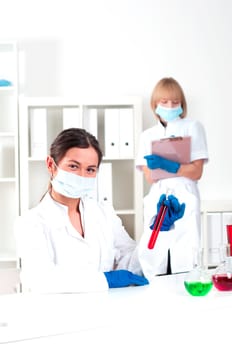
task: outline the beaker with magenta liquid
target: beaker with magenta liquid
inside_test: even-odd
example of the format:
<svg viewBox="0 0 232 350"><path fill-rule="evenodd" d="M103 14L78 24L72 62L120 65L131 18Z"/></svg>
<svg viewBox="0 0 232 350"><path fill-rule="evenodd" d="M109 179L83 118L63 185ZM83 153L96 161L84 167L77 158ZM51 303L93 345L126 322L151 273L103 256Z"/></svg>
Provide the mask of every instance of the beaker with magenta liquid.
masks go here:
<svg viewBox="0 0 232 350"><path fill-rule="evenodd" d="M232 291L232 264L231 245L227 244L221 248L221 262L219 266L216 269L212 276L213 284L215 288L219 291Z"/></svg>

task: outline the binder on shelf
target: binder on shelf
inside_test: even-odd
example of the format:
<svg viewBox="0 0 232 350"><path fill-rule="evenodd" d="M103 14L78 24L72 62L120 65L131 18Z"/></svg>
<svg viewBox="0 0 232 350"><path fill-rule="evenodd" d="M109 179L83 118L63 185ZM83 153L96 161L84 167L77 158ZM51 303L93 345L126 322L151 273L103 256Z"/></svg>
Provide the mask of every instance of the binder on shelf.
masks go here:
<svg viewBox="0 0 232 350"><path fill-rule="evenodd" d="M98 117L97 108L87 108L85 112L83 123L83 127L89 132L97 138L98 138Z"/></svg>
<svg viewBox="0 0 232 350"><path fill-rule="evenodd" d="M119 113L119 142L120 158L133 158L134 156L134 136L133 138L134 132L134 118L133 109L131 108L120 108Z"/></svg>
<svg viewBox="0 0 232 350"><path fill-rule="evenodd" d="M46 157L47 153L47 112L46 108L34 108L30 110L30 135L31 157L39 159L44 158Z"/></svg>
<svg viewBox="0 0 232 350"><path fill-rule="evenodd" d="M186 164L190 162L191 143L191 139L190 135L185 137L171 137L152 141L152 153L163 157L170 160L178 162L182 164ZM157 180L165 178L176 177L176 174L171 173L161 169L154 169L151 174L153 180Z"/></svg>
<svg viewBox="0 0 232 350"><path fill-rule="evenodd" d="M63 108L63 129L73 128L73 127L77 128L81 127L81 125L80 112L78 107L67 107Z"/></svg>
<svg viewBox="0 0 232 350"><path fill-rule="evenodd" d="M97 177L97 197L99 201L108 201L111 205L113 200L112 187L112 163L109 162L105 162L100 165Z"/></svg>
<svg viewBox="0 0 232 350"><path fill-rule="evenodd" d="M104 116L105 136L105 157L108 158L112 159L119 158L119 109L117 108L106 108L105 111Z"/></svg>

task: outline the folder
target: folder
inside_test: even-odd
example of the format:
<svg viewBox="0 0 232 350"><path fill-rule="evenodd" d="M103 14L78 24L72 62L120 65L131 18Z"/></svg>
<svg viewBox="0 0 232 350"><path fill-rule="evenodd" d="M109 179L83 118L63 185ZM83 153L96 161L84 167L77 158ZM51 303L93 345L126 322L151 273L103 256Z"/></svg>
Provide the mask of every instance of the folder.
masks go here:
<svg viewBox="0 0 232 350"><path fill-rule="evenodd" d="M100 164L97 180L97 184L98 200L101 201L106 201L110 203L111 205L113 202L112 183L112 163L110 162L106 162Z"/></svg>
<svg viewBox="0 0 232 350"><path fill-rule="evenodd" d="M175 161L181 164L186 164L190 163L191 143L191 136L186 136L184 137L170 137L152 141L152 149L150 153L155 154L170 160ZM157 180L167 178L174 177L178 176L174 173L170 173L162 169L154 169L151 174L153 180Z"/></svg>
<svg viewBox="0 0 232 350"><path fill-rule="evenodd" d="M80 116L80 112L78 107L67 107L63 108L63 130L66 129L75 127L76 128L81 127Z"/></svg>
<svg viewBox="0 0 232 350"><path fill-rule="evenodd" d="M105 108L105 117L104 121L105 131L105 157L111 159L118 159L116 158L125 159L132 159L134 156L134 115L133 108Z"/></svg>
<svg viewBox="0 0 232 350"><path fill-rule="evenodd" d="M47 109L45 108L34 108L30 110L30 135L31 157L32 157L36 159L43 159L46 157L47 153Z"/></svg>
<svg viewBox="0 0 232 350"><path fill-rule="evenodd" d="M134 140L133 142L134 136L134 115L133 108L120 108L119 111L119 154L121 159L127 159L125 158L132 159L134 156Z"/></svg>
<svg viewBox="0 0 232 350"><path fill-rule="evenodd" d="M105 157L109 159L116 159L120 157L119 144L119 109L117 108L106 108L105 111L104 116L105 138Z"/></svg>
<svg viewBox="0 0 232 350"><path fill-rule="evenodd" d="M86 130L97 138L98 138L98 112L97 108L87 108L84 112L83 126Z"/></svg>

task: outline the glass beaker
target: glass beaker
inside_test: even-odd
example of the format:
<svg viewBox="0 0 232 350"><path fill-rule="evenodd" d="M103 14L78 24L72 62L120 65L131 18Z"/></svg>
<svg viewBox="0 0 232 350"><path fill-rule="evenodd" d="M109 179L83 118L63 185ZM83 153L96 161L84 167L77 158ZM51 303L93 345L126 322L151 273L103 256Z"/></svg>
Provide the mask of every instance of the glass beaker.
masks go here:
<svg viewBox="0 0 232 350"><path fill-rule="evenodd" d="M232 291L232 262L231 249L231 245L229 244L224 245L226 246L221 247L221 262L219 266L216 269L212 276L213 284L217 290L222 291Z"/></svg>
<svg viewBox="0 0 232 350"><path fill-rule="evenodd" d="M190 295L195 296L204 296L208 294L212 288L213 284L211 275L208 270L204 263L205 259L204 252L205 252L203 248L198 248L200 249L195 249L193 255L193 270L190 271L186 276L184 283L185 288Z"/></svg>

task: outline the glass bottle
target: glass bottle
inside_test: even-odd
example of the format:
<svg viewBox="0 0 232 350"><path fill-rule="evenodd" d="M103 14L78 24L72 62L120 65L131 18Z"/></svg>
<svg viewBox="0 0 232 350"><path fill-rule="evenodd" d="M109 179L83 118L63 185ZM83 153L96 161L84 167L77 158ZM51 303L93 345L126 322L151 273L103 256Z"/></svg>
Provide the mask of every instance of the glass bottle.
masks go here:
<svg viewBox="0 0 232 350"><path fill-rule="evenodd" d="M217 267L212 275L213 284L217 290L222 291L232 291L232 255L231 246L232 245L228 244L221 248L221 262L219 266Z"/></svg>
<svg viewBox="0 0 232 350"><path fill-rule="evenodd" d="M211 275L205 265L204 260L204 250L205 249L201 248L194 251L194 255L193 270L190 271L186 276L184 281L184 285L186 290L190 295L195 296L204 296L208 294L212 288L213 284Z"/></svg>

